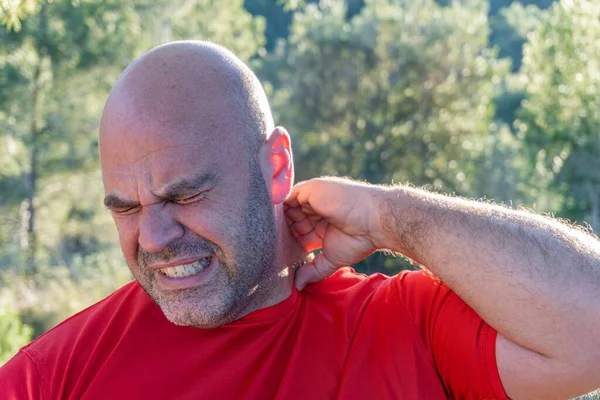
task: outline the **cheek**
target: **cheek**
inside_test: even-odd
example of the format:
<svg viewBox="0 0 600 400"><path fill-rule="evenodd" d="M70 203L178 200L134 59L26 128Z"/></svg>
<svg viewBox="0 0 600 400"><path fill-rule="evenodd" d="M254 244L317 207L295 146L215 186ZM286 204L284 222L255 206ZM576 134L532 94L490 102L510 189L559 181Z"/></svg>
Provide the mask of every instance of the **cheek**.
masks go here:
<svg viewBox="0 0 600 400"><path fill-rule="evenodd" d="M127 216L125 217L113 217L117 230L121 247L125 258L129 265L134 265L137 259L138 235L138 230L135 216Z"/></svg>
<svg viewBox="0 0 600 400"><path fill-rule="evenodd" d="M232 246L234 246L233 239L242 221L240 213L235 207L219 203L212 202L209 204L196 204L184 206L179 206L175 215L177 221L193 233L214 243L226 251Z"/></svg>

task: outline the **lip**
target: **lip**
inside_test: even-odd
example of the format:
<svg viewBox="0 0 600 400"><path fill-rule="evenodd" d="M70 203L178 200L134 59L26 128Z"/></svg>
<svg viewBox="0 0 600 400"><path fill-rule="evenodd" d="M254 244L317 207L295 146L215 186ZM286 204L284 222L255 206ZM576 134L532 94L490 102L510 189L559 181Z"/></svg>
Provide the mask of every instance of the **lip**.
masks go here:
<svg viewBox="0 0 600 400"><path fill-rule="evenodd" d="M168 291L185 289L203 285L210 281L218 269L218 259L214 254L208 266L195 275L184 277L171 278L161 273L158 269L168 266L172 266L181 265L181 261L174 264L172 263L166 264L157 268L153 267L155 277L158 284L161 288ZM187 262L188 263L198 260L197 258ZM185 264L186 260L183 260Z"/></svg>
<svg viewBox="0 0 600 400"><path fill-rule="evenodd" d="M182 265L189 264L200 260L207 257L214 257L214 255L212 255L208 254L203 256L189 257L172 261L168 263L156 264L153 265L148 268L151 270L158 270L164 268L172 267ZM211 258L211 262L212 264L212 260Z"/></svg>

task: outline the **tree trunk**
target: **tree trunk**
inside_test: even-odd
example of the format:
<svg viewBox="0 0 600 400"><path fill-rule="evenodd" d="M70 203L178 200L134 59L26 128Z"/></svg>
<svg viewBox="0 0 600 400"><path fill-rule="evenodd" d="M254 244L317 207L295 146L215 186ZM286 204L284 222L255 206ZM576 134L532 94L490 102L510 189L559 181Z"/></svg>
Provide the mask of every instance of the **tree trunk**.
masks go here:
<svg viewBox="0 0 600 400"><path fill-rule="evenodd" d="M36 230L36 206L34 202L37 192L38 164L38 145L37 141L39 134L38 118L40 94L39 79L41 72L41 56L35 69L33 78L32 103L30 119L30 149L29 172L26 176L27 200L28 203L26 212L27 224L27 267L29 273L33 274L37 273L36 262L37 237Z"/></svg>
<svg viewBox="0 0 600 400"><path fill-rule="evenodd" d="M46 45L42 44L37 46L38 59L35 68L33 76L31 113L30 116L30 138L29 145L30 149L29 168L29 174L26 175L27 201L28 202L26 211L27 227L27 273L34 275L37 271L36 256L36 252L38 245L38 240L36 228L36 220L37 212L35 200L37 194L38 164L39 138L41 130L38 124L39 119L40 95L41 85L40 78L42 70L42 64L47 52ZM39 26L43 38L47 28L46 4L44 2L41 7L39 15Z"/></svg>

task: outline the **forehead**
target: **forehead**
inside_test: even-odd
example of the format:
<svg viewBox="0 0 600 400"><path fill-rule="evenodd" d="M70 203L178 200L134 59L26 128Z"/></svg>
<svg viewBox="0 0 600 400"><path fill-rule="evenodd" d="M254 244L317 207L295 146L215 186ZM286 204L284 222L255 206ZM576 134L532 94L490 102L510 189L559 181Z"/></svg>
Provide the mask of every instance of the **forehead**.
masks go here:
<svg viewBox="0 0 600 400"><path fill-rule="evenodd" d="M141 179L153 186L163 184L171 180L195 174L202 170L220 168L227 159L229 163L228 168L233 170L237 166L241 165L243 144L238 132L239 124L234 116L227 118L227 112L223 112L225 104L216 97L211 101L170 102L166 98L163 107L153 102L149 105L140 104L139 100L123 96L108 104L102 123L100 142L100 151L103 176L107 191L139 184Z"/></svg>

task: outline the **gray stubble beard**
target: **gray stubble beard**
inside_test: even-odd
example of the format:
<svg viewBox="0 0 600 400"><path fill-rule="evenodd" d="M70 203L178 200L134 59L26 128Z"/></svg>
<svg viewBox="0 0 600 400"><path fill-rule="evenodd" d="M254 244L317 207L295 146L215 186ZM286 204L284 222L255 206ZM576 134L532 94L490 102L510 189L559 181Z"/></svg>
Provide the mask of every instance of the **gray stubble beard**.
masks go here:
<svg viewBox="0 0 600 400"><path fill-rule="evenodd" d="M231 258L227 257L218 245L200 237L192 242L173 243L159 253L138 252L138 274L134 274L139 283L149 296L161 309L168 320L177 325L201 328L213 328L229 323L258 308L268 300L275 286L274 276L277 272L275 267L277 246L275 219L270 197L259 166L255 164L250 166L250 184L242 215L241 227L234 236L234 253ZM222 272L216 282L210 282L210 293L206 294L206 287L184 289L177 293L177 299L169 300L156 289L153 274L147 267L150 262L175 256L185 250L196 255L199 250L205 252L209 249L217 258Z"/></svg>

